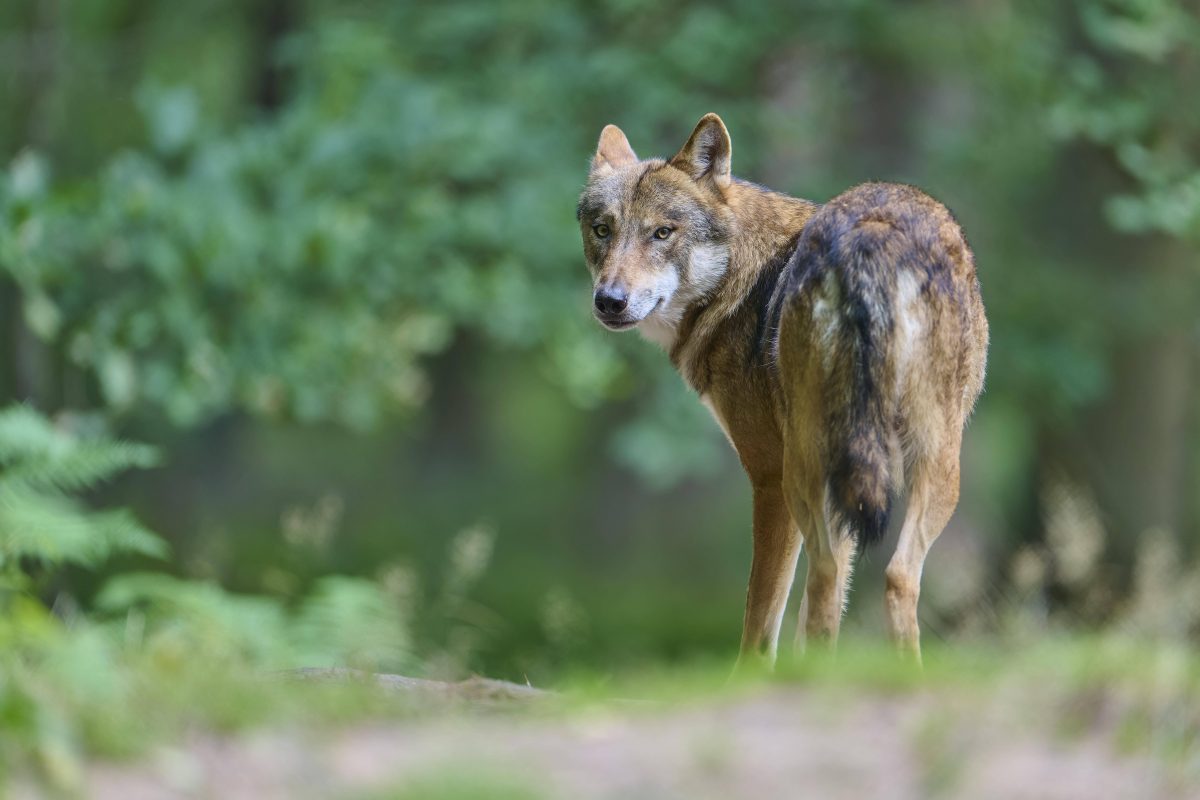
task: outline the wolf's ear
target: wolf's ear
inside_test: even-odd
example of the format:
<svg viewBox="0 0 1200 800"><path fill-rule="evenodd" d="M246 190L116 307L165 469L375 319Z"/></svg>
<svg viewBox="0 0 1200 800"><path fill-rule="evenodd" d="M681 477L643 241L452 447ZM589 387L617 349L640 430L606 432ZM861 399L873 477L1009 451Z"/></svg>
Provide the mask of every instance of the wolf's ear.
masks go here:
<svg viewBox="0 0 1200 800"><path fill-rule="evenodd" d="M731 181L731 139L721 118L712 112L701 118L687 142L669 163L687 173L695 180L710 179L721 189L728 187Z"/></svg>
<svg viewBox="0 0 1200 800"><path fill-rule="evenodd" d="M605 126L601 133L596 152L592 160L591 171L593 175L605 174L623 166L633 163L638 160L625 135L617 126L610 124Z"/></svg>

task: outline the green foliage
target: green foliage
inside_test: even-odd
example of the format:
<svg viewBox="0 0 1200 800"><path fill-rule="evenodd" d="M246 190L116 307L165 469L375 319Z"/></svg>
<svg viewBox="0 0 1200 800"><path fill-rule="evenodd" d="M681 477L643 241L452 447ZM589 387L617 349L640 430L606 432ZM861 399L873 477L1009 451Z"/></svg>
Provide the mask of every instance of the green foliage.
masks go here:
<svg viewBox="0 0 1200 800"><path fill-rule="evenodd" d="M0 410L0 712L0 773L16 764L34 764L56 785L69 788L78 780L78 759L84 748L118 753L147 746L158 734L197 719L216 727L245 724L264 713L289 714L291 694L276 686L262 687L261 671L301 666L354 666L373 671L412 670L407 599L370 580L341 577L325 577L291 609L279 599L231 594L214 585L150 573L125 573L108 582L96 600L96 614L71 613L70 620L61 619L38 600L34 575L67 563L93 568L115 553L164 557L166 544L123 511L93 511L72 495L127 469L157 464L157 453L152 448L112 440L88 428L86 419L65 418L55 424L26 406ZM357 707L354 693L341 693L339 703ZM321 705L305 713L327 714ZM142 713L153 706L156 717Z"/></svg>
<svg viewBox="0 0 1200 800"><path fill-rule="evenodd" d="M855 180L877 177L919 180L961 210L979 252L996 339L990 392L1057 415L1094 402L1112 389L1106 357L1120 339L1155 323L1164 302L1180 315L1194 312L1197 298L1176 296L1157 278L1131 296L1124 278L1092 279L1103 246L1064 254L1043 210L1077 203L1050 184L1071 144L1082 139L1109 150L1132 181L1107 199L1107 217L1117 230L1195 239L1198 215L1197 112L1177 99L1194 93L1198 21L1180 0L1114 0L1063 7L1016 5L1006 13L922 3L899 11L874 2L790 4L755 2L733 8L666 6L649 13L641 4L506 4L458 0L448 4L315 4L275 57L292 90L275 113L227 118L210 85L239 65L210 65L189 84L165 82L180 71L165 68L133 93L146 128L142 146L115 153L82 180L55 179L52 160L33 148L20 151L0 181L0 265L20 287L25 319L65 363L93 378L103 404L115 410L163 409L174 422L191 425L232 409L363 428L421 407L430 394L428 364L462 336L530 353L575 402L592 407L602 398L637 396L636 423L617 439L616 456L665 484L712 467L718 437L700 414L678 415L680 383L664 371L635 368L658 354L596 331L587 314L587 283L570 214L596 130L610 119L627 127L643 154L667 154L699 114L717 107L736 132L738 173L759 178L764 159L799 164L780 187L820 199ZM870 69L890 72L911 124L872 150ZM1064 295L1095 311L1061 318ZM907 165L875 159L903 147L914 154ZM794 109L775 106L789 90L805 96ZM70 24L111 24L95 10Z"/></svg>
<svg viewBox="0 0 1200 800"><path fill-rule="evenodd" d="M0 184L0 267L19 284L29 327L56 346L64 362L93 377L105 406L118 411L155 406L183 425L232 409L361 427L422 405L429 393L426 362L464 331L504 347L535 348L546 369L574 400L587 405L634 389L617 341L598 332L587 314L589 289L571 213L600 121L614 114L634 131L655 133L652 150L677 146L690 122L718 97L728 120L748 120L752 98L738 95L780 33L778 14L766 5L737 11L668 9L647 27L619 7L587 9L551 4L498 6L478 0L460 0L431 13L420 4L379 7L366 16L321 7L312 25L288 41L286 57L297 91L280 113L227 129L215 127L192 87L149 85L137 94L148 129L145 149L121 152L80 185L55 184L48 161L33 150L21 153ZM697 446L696 414L692 424L660 430L656 452L711 453L716 433L699 426L710 445ZM654 396L681 397L679 381L663 374ZM744 124L741 141L750 155L754 127ZM640 464L630 447L620 448L625 461ZM707 78L698 85L692 77L702 64Z"/></svg>
<svg viewBox="0 0 1200 800"><path fill-rule="evenodd" d="M1181 0L1107 0L1103 2L1077 3L1083 30L1090 46L1088 52L1073 54L1064 67L1069 79L1053 118L1059 135L1083 139L1109 150L1133 183L1133 190L1110 197L1105 208L1111 222L1119 230L1134 233L1158 232L1195 242L1200 240L1200 161L1194 145L1200 130L1200 113L1195 104L1179 101L1197 92L1197 53L1200 49L1200 18Z"/></svg>
<svg viewBox="0 0 1200 800"><path fill-rule="evenodd" d="M311 725L402 714L413 704L359 685L321 686L300 685L264 671L295 664L282 657L289 628L278 608L264 615L265 604L243 601L203 587L179 583L155 587L160 599L144 613L133 609L118 617L80 617L67 625L29 597L10 604L0 622L0 776L35 778L59 789L78 790L83 759L90 755L125 756L140 754L174 740L188 731L233 731L264 723ZM173 618L156 618L171 607ZM355 617L338 620L353 626Z"/></svg>
<svg viewBox="0 0 1200 800"><path fill-rule="evenodd" d="M348 666L376 672L411 672L415 666L410 654L408 609L383 587L368 580L336 576L324 577L294 610L286 607L276 598L230 593L211 583L184 580L158 573L126 573L109 581L97 599L97 608L110 617L136 620L138 645L154 649L168 646L181 655L203 652L213 664L225 662L238 668L337 667Z"/></svg>
<svg viewBox="0 0 1200 800"><path fill-rule="evenodd" d="M16 765L36 766L52 784L69 788L77 782L80 760L86 753L121 754L139 752L191 726L224 731L268 720L336 721L404 710L407 704L378 696L367 687L297 688L270 671L301 666L352 666L378 672L412 668L404 610L380 587L359 579L327 578L292 611L274 599L230 594L212 585L155 574L128 574L111 581L98 599L98 614L75 617L69 626L28 595L8 602L0 624L0 774Z"/></svg>
<svg viewBox="0 0 1200 800"><path fill-rule="evenodd" d="M149 447L114 441L98 435L77 436L66 430L56 428L50 421L25 406L0 410L0 567L10 587L24 585L22 560L54 565L64 563L95 565L116 553L135 553L160 557L166 554L163 541L145 529L127 511L90 511L69 495L132 467L148 467L158 462L156 452Z"/></svg>

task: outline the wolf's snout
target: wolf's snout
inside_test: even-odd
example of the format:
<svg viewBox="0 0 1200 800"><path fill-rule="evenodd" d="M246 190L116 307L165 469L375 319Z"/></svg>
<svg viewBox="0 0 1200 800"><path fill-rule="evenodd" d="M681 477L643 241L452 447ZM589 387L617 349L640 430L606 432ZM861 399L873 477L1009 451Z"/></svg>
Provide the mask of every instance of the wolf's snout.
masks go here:
<svg viewBox="0 0 1200 800"><path fill-rule="evenodd" d="M616 286L606 286L596 290L594 298L595 309L601 316L614 316L623 313L628 305L628 292Z"/></svg>

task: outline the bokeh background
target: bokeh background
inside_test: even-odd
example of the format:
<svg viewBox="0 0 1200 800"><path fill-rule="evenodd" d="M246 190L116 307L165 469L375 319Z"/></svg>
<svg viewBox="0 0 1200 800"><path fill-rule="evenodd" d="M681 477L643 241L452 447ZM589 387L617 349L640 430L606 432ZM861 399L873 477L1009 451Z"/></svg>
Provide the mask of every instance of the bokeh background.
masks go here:
<svg viewBox="0 0 1200 800"><path fill-rule="evenodd" d="M170 544L169 556L128 555L53 569L23 560L34 593L60 616L91 609L112 575L151 570L293 608L338 574L401 602L414 671L548 681L565 670L730 654L737 645L750 552L748 484L719 432L655 346L595 325L573 209L601 126L617 122L642 156L673 154L705 111L721 113L734 137L734 174L819 202L868 178L912 182L940 198L957 214L975 249L992 331L988 384L965 441L963 502L926 568L923 629L933 640L991 636L1011 625L1084 630L1117 624L1183 637L1198 633L1194 565L1200 524L1200 47L1200 18L1186 0L709 3L573 0L396 2L293 0L26 0L0 6L0 405L24 404L73 437L100 430L156 446L162 462L87 492L93 507L125 507ZM863 559L851 597L847 635L880 634L879 579L890 543Z"/></svg>

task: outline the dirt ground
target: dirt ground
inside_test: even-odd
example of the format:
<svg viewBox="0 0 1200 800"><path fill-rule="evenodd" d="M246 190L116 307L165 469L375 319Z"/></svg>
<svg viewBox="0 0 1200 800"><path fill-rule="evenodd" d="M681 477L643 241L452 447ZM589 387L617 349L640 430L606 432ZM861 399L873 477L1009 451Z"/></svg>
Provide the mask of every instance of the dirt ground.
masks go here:
<svg viewBox="0 0 1200 800"><path fill-rule="evenodd" d="M86 772L86 795L103 800L138 800L153 798L432 798L819 798L1037 800L1200 798L1200 788L1187 782L1187 764L1170 763L1144 746L1121 746L1121 710L1089 701L1087 714L1073 715L1070 704L1047 703L1018 688L960 694L924 688L907 692L825 690L812 687L764 686L745 693L672 704L602 704L567 710L432 714L413 720L319 732L277 729L229 739L202 734L135 764L94 764Z"/></svg>

